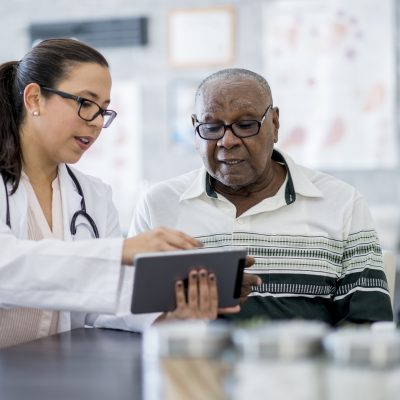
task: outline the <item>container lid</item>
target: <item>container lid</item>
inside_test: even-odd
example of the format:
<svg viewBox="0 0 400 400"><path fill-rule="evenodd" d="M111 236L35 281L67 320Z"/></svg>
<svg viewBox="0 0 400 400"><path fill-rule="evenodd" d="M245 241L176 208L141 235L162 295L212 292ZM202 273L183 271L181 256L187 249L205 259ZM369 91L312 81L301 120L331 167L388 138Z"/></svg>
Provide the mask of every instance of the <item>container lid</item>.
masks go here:
<svg viewBox="0 0 400 400"><path fill-rule="evenodd" d="M231 345L231 341L230 328L228 324L217 321L209 321L192 320L188 321L179 321L165 322L154 325L143 333L143 349L144 355L171 356L206 357L206 358L220 355L222 351Z"/></svg>
<svg viewBox="0 0 400 400"><path fill-rule="evenodd" d="M382 367L394 365L400 363L400 331L394 331L376 330L365 327L353 328L343 328L328 335L324 340L323 344L326 351L330 358L337 363L350 364L358 364L367 365L375 367Z"/></svg>
<svg viewBox="0 0 400 400"><path fill-rule="evenodd" d="M249 329L238 329L233 332L233 342L243 357L256 358L270 358L293 359L302 358L320 353L322 349L322 339L329 329L325 323L316 321L292 320L291 321L271 322Z"/></svg>

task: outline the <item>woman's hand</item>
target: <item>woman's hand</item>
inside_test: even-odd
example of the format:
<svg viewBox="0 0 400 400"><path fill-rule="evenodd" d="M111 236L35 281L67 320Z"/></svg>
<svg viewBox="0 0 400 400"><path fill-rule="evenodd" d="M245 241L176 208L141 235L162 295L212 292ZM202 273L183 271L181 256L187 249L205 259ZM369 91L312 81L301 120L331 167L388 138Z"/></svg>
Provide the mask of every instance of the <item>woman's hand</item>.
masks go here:
<svg viewBox="0 0 400 400"><path fill-rule="evenodd" d="M187 249L192 249L202 247L202 243L188 235L179 231L162 227L161 227L145 232L133 237L124 240L123 249L122 263L128 265L132 265L134 258L138 253L176 250Z"/></svg>
<svg viewBox="0 0 400 400"><path fill-rule="evenodd" d="M216 278L214 274L204 269L193 270L189 273L187 295L187 299L186 297L184 285L182 280L178 280L175 285L176 302L177 306L174 311L162 314L155 322L158 322L166 320L187 319L205 319L212 320L216 319L219 311L218 308L218 298Z"/></svg>

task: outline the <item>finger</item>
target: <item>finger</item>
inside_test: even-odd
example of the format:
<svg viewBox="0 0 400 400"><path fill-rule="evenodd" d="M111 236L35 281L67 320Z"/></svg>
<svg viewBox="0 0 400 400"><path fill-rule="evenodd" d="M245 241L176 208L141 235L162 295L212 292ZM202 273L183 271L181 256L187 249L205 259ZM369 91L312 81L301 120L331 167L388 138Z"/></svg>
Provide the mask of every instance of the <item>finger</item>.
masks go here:
<svg viewBox="0 0 400 400"><path fill-rule="evenodd" d="M187 249L191 248L202 247L203 245L201 242L191 236L188 235L181 231L176 230L168 228L161 227L160 230L165 234L167 239L170 244L179 248Z"/></svg>
<svg viewBox="0 0 400 400"><path fill-rule="evenodd" d="M178 280L175 284L175 291L176 303L177 305L176 310L178 313L181 312L186 309L187 304L186 303L184 288L182 280Z"/></svg>
<svg viewBox="0 0 400 400"><path fill-rule="evenodd" d="M246 256L245 264L245 268L249 268L254 265L255 262L255 258L251 256Z"/></svg>
<svg viewBox="0 0 400 400"><path fill-rule="evenodd" d="M189 275L188 296L188 306L194 318L197 315L198 311L199 298L198 287L198 274L196 270L192 270Z"/></svg>
<svg viewBox="0 0 400 400"><path fill-rule="evenodd" d="M209 317L210 307L210 294L208 276L207 270L203 269L200 269L199 274L199 309L200 315L198 315L202 318L207 318Z"/></svg>
<svg viewBox="0 0 400 400"><path fill-rule="evenodd" d="M223 308L219 308L218 311L219 314L232 314L240 312L240 305L238 305L236 306Z"/></svg>
<svg viewBox="0 0 400 400"><path fill-rule="evenodd" d="M254 286L258 286L262 284L262 281L260 277L256 275L247 273L244 273L242 283L240 296L239 303L242 304L246 301Z"/></svg>
<svg viewBox="0 0 400 400"><path fill-rule="evenodd" d="M165 242L160 245L158 250L156 251L172 251L181 250L181 248L173 245L169 243Z"/></svg>
<svg viewBox="0 0 400 400"><path fill-rule="evenodd" d="M218 295L216 277L213 273L210 273L208 278L209 280L210 300L210 305L209 318L213 320L217 318L218 314Z"/></svg>
<svg viewBox="0 0 400 400"><path fill-rule="evenodd" d="M248 273L244 273L243 275L242 286L250 286L255 285L253 286L258 286L262 284L262 279L257 275Z"/></svg>

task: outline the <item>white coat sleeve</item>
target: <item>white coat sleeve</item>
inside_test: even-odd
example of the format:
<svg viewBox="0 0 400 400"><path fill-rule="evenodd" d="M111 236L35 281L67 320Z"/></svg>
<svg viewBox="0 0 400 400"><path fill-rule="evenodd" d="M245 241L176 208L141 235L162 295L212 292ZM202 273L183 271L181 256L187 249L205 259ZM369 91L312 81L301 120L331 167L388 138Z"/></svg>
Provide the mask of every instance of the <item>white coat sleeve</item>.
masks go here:
<svg viewBox="0 0 400 400"><path fill-rule="evenodd" d="M133 314L130 311L134 274L134 268L130 268L125 271L125 275L121 297L119 310L116 316L104 315L99 316L94 323L94 326L98 327L118 329L138 332L142 332L150 326L161 313ZM148 216L146 202L146 195L139 202L132 219L128 235L130 237L151 229L150 223Z"/></svg>
<svg viewBox="0 0 400 400"><path fill-rule="evenodd" d="M0 221L0 307L4 308L15 307L28 307L87 312L101 312L110 313L115 312L118 302L121 273L121 257L123 240L120 238L89 240L70 242L49 239L38 241L25 240L17 239L5 223Z"/></svg>

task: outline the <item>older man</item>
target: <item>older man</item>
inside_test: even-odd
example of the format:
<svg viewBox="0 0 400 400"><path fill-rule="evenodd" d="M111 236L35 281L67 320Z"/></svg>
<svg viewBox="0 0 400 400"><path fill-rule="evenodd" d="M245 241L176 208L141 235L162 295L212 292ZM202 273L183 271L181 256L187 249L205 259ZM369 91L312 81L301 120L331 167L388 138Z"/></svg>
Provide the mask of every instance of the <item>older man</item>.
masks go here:
<svg viewBox="0 0 400 400"><path fill-rule="evenodd" d="M203 161L203 168L156 185L142 199L132 222L131 235L162 225L181 230L201 240L206 247L245 246L257 261L251 271L262 278L262 285L253 286L249 299L242 305L241 312L230 318L248 318L258 316L274 319L300 318L322 320L334 325L346 322L371 322L381 320L392 320L392 309L378 239L365 200L353 187L331 176L299 166L285 154L273 148L278 139L279 111L273 104L270 88L265 79L256 73L241 69L226 69L210 75L200 85L196 93L195 113L192 117L196 147Z"/></svg>

